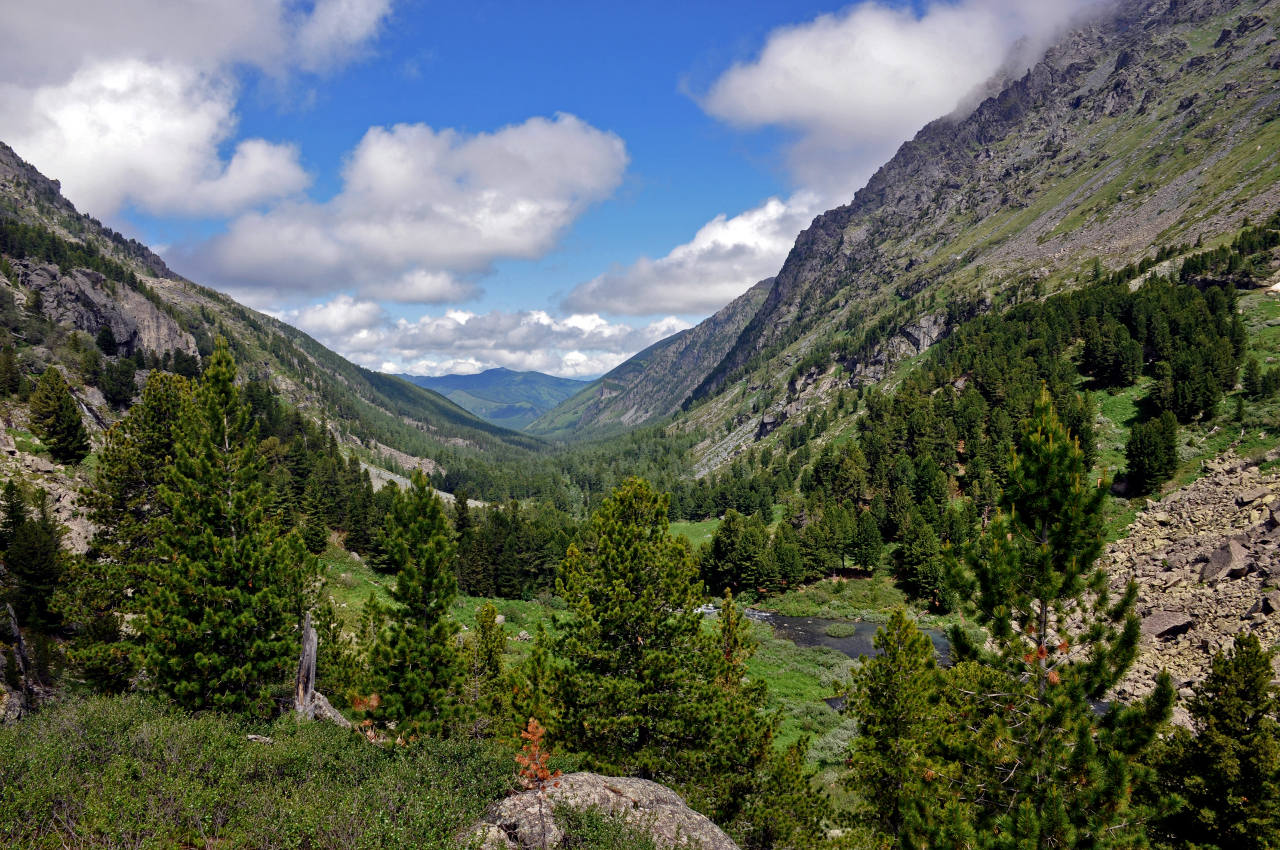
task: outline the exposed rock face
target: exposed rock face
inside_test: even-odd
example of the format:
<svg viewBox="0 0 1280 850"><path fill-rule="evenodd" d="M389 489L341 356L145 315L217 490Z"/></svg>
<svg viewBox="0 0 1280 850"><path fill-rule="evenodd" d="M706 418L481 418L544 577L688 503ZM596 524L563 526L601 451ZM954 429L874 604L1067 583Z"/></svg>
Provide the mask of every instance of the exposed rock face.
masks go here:
<svg viewBox="0 0 1280 850"><path fill-rule="evenodd" d="M125 353L143 350L161 353L178 350L194 355L198 352L194 338L180 327L174 319L159 309L144 296L122 285L109 282L101 275L90 270L76 269L64 274L55 266L22 261L15 264L19 283L40 295L42 312L53 322L78 329L94 336L104 327L110 328L118 344Z"/></svg>
<svg viewBox="0 0 1280 850"><path fill-rule="evenodd" d="M1208 475L1152 504L1133 521L1129 535L1106 550L1116 589L1132 576L1139 584L1138 613L1142 618L1143 636L1139 659L1116 691L1120 698L1140 696L1150 692L1157 672L1166 668L1184 697L1189 686L1205 677L1214 653L1230 647L1237 634L1253 631L1266 647L1280 640L1280 592L1274 591L1280 572L1280 472L1259 473L1258 464L1229 457L1206 464Z"/></svg>
<svg viewBox="0 0 1280 850"><path fill-rule="evenodd" d="M493 806L468 837L480 840L483 850L554 848L573 846L554 821L552 810L560 804L579 809L596 808L603 813L620 816L627 821L650 832L659 846L709 850L738 850L737 845L718 827L704 816L690 809L677 794L664 786L643 779L606 777L590 773L575 773L560 778L557 785L548 788L543 799L537 791L528 791L506 798Z"/></svg>

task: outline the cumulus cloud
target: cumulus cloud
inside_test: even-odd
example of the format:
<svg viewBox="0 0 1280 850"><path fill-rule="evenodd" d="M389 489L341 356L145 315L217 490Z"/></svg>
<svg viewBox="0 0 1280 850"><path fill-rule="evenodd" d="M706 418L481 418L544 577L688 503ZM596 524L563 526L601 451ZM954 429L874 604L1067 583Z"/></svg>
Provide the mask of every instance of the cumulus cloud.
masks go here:
<svg viewBox="0 0 1280 850"><path fill-rule="evenodd" d="M225 163L217 147L232 136L236 127L234 86L226 80L177 65L154 65L136 60L117 60L89 66L77 71L66 83L27 90L8 88L0 91L0 132L22 156L29 156L46 172L59 177L69 198L98 215L110 215L130 201L156 213L225 214L303 190L309 183L295 147L256 139L241 140Z"/></svg>
<svg viewBox="0 0 1280 850"><path fill-rule="evenodd" d="M929 121L952 112L994 74L1009 67L1010 50L1018 43L1025 68L1037 60L1048 38L1068 21L1097 4L1092 0L1032 3L1021 0L965 0L932 3L923 14L870 1L771 33L758 56L728 68L699 99L706 112L744 130L776 125L794 133L786 158L797 191L787 200L772 198L740 215L714 217L691 239L657 260L645 257L576 286L565 300L566 308L644 315L667 311L685 314L708 314L779 270L798 233L820 212L848 201L895 149Z"/></svg>
<svg viewBox="0 0 1280 850"><path fill-rule="evenodd" d="M575 314L558 318L539 310L512 312L496 311L480 314L452 309L441 315L424 315L415 320L391 317L374 301L342 295L330 301L279 315L355 362L384 371L423 374L474 372L498 366L519 370L535 370L568 377L594 376L606 372L640 349L689 326L675 317L666 317L640 327L609 321L596 314Z"/></svg>
<svg viewBox="0 0 1280 850"><path fill-rule="evenodd" d="M275 76L297 69L316 72L332 69L353 58L374 37L390 11L390 0L317 0L309 5L290 0L119 0L111 3L64 0L10 4L0 38L0 135L39 169L62 180L67 197L92 214L109 219L128 204L156 214L216 217L230 215L303 191L310 183L295 146L261 139L241 139L225 158L219 151L236 137L237 68L253 65Z"/></svg>
<svg viewBox="0 0 1280 850"><path fill-rule="evenodd" d="M0 28L0 78L25 87L62 82L85 65L128 57L154 63L175 63L206 71L221 70L234 65L250 65L275 74L296 66L310 71L328 71L355 57L377 33L390 13L392 0L317 0L313 4L292 0L124 0L43 0L39 2L6 4L4 28Z"/></svg>
<svg viewBox="0 0 1280 850"><path fill-rule="evenodd" d="M629 266L614 269L576 287L564 301L565 310L600 310L617 314L650 315L658 313L703 314L716 311L757 281L775 274L792 246L796 236L820 210L815 193L801 192L786 200L771 198L762 205L730 218L721 213L697 231L693 239L674 248L668 255L655 260L644 257Z"/></svg>
<svg viewBox="0 0 1280 850"><path fill-rule="evenodd" d="M1074 17L1097 4L1092 0L1066 0L1054 3L1028 3L1023 0L963 0L957 3L933 2L922 15L870 1L772 33L757 58L732 66L712 86L700 102L709 113L739 127L781 126L799 134L788 161L801 184L816 187L835 185L842 194L850 194L903 142L928 121L951 112L972 91L1003 68L1014 44L1022 40L1044 47L1046 39Z"/></svg>
<svg viewBox="0 0 1280 850"><path fill-rule="evenodd" d="M474 292L474 284L463 278L485 272L497 258L537 258L551 249L566 229L587 206L610 195L621 180L628 160L624 143L616 135L596 129L575 116L560 113L551 119L538 117L488 133L466 135L450 129L436 130L422 123L371 128L348 158L342 190L327 203L295 202L240 217L197 260L215 277L241 287L263 283L297 292L331 292L337 283L355 285L363 295L414 303L440 303L459 300Z"/></svg>

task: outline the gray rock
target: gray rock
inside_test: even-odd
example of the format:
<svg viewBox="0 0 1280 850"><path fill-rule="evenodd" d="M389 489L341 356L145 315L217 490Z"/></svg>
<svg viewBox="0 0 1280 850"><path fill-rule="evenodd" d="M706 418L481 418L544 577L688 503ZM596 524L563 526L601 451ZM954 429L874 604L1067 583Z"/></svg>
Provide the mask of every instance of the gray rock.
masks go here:
<svg viewBox="0 0 1280 850"><path fill-rule="evenodd" d="M690 809L676 793L657 783L635 778L613 778L590 773L573 773L548 784L545 794L531 790L507 798L493 805L481 820L461 837L463 842L477 840L483 850L525 850L579 846L555 824L552 812L556 806L565 805L579 809L595 808L604 813L617 816L651 833L659 847L700 848L704 850L738 850L737 845L717 826L704 816Z"/></svg>
<svg viewBox="0 0 1280 850"><path fill-rule="evenodd" d="M1226 544L1213 551L1202 569L1201 576L1201 581L1209 581L1219 577L1224 573L1235 572L1245 567L1246 552L1238 541L1232 540Z"/></svg>
<svg viewBox="0 0 1280 850"><path fill-rule="evenodd" d="M1195 622L1194 618L1184 612L1174 611L1156 611L1143 619L1141 629L1144 634L1163 640L1173 639L1186 633L1194 626Z"/></svg>
<svg viewBox="0 0 1280 850"><path fill-rule="evenodd" d="M53 322L78 329L94 337L103 327L109 327L122 351L150 350L158 353L179 350L195 356L197 349L194 338L170 316L162 311L141 294L121 284L107 281L100 273L80 269L62 273L57 266L22 261L15 264L20 284L40 294L42 312Z"/></svg>
<svg viewBox="0 0 1280 850"><path fill-rule="evenodd" d="M1237 494L1236 501L1238 505L1243 506L1251 504L1263 498L1268 495L1269 491L1266 487L1253 487L1241 492Z"/></svg>

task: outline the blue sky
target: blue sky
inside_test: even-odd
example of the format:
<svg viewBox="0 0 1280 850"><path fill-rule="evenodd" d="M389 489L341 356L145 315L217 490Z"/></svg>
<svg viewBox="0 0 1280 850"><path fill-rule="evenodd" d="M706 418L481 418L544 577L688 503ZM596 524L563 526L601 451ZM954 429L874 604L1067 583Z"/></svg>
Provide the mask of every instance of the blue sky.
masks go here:
<svg viewBox="0 0 1280 850"><path fill-rule="evenodd" d="M115 3L51 0L41 4L10 3L0 41L0 137L62 185L78 207L158 248L176 270L295 324L364 366L429 374L503 366L577 376L597 375L655 340L697 322L779 267L794 237L817 212L847 201L879 164L928 120L955 110L996 70L1018 38L1031 40L1023 65L1087 0L1048 4L1030 0L828 3L438 3L425 0L119 0Z"/></svg>

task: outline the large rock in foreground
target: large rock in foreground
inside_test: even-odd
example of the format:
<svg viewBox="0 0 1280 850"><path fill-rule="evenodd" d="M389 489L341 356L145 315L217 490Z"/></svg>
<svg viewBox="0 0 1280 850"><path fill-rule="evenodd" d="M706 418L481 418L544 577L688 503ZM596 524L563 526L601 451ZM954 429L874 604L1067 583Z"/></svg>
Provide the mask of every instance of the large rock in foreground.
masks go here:
<svg viewBox="0 0 1280 850"><path fill-rule="evenodd" d="M619 816L629 823L651 833L659 846L709 850L739 850L736 844L712 821L689 808L676 793L662 785L642 779L609 777L583 772L560 777L556 786L547 788L544 803L536 791L527 791L507 798L493 805L468 836L480 839L483 850L554 848L566 846L566 836L555 823L552 813L557 806L567 805L577 809L595 808L604 813Z"/></svg>

